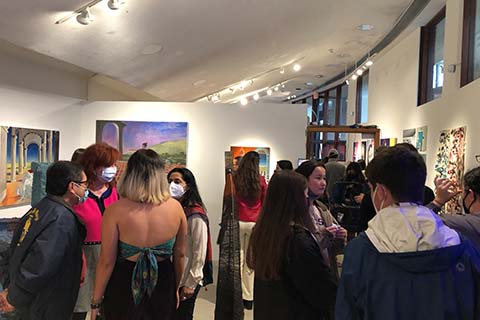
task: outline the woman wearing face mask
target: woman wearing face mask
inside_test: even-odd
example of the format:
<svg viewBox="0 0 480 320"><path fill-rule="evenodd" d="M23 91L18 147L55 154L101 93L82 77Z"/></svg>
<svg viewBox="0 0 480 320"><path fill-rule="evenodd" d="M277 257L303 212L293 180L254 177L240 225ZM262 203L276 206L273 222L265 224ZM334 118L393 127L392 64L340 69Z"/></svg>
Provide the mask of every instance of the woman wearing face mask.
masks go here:
<svg viewBox="0 0 480 320"><path fill-rule="evenodd" d="M180 304L176 314L176 320L184 320L193 319L195 303L200 288L213 282L212 261L212 253L209 226L206 210L198 190L195 178L192 172L186 168L174 168L169 172L167 177L170 184L170 192L173 198L177 199L181 204L184 210L187 220L186 254L185 255L186 261L182 277L180 283Z"/></svg>
<svg viewBox="0 0 480 320"><path fill-rule="evenodd" d="M115 178L117 171L115 164L120 159L120 154L118 150L104 143L90 145L85 151L81 163L87 176L88 182L88 189L78 205L74 206L75 211L85 225L87 232L84 244L84 252L86 260L86 268L85 281L80 289L72 320L84 320L90 308L92 294L95 276L95 271L100 253L101 235L101 229L103 213L107 207L118 200L118 195L115 185Z"/></svg>
<svg viewBox="0 0 480 320"><path fill-rule="evenodd" d="M328 262L338 279L338 270L336 260L336 256L345 245L347 231L342 227L338 223L332 215L327 207L322 202L317 200L325 193L326 187L326 168L321 164L310 160L302 163L295 171L307 178L308 185L309 211L314 222L315 230L315 234L319 240L323 255Z"/></svg>

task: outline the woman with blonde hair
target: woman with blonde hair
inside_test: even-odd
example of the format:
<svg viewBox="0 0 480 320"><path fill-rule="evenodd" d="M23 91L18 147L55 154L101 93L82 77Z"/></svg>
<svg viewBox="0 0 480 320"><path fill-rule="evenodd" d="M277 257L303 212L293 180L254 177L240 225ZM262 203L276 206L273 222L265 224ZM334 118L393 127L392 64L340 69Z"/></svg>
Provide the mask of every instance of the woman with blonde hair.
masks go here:
<svg viewBox="0 0 480 320"><path fill-rule="evenodd" d="M178 290L183 268L187 222L182 208L179 202L170 197L169 187L164 170L164 163L156 152L150 149L142 149L137 151L129 158L126 170L119 183L119 193L122 198L105 211L102 227L102 247L96 275L94 292L91 303L92 313L91 320L96 319L99 308L103 304L106 319L124 320L169 319L174 319L176 308L179 302Z"/></svg>

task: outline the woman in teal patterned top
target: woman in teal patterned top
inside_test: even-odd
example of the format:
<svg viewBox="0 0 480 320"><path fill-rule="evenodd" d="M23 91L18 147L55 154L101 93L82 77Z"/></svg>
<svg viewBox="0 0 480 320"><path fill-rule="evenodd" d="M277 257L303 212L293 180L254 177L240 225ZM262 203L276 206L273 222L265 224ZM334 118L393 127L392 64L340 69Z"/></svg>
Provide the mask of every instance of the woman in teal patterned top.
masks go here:
<svg viewBox="0 0 480 320"><path fill-rule="evenodd" d="M179 302L178 292L179 282L182 276L187 222L181 206L178 202L170 197L169 189L164 170L164 163L155 151L142 149L134 153L129 159L124 176L120 180L118 189L121 199L106 209L103 219L102 230L102 248L96 276L94 293L92 299L92 320L96 319L102 301L105 318L117 320L138 320L157 319L160 314L162 319L174 319L176 308Z"/></svg>

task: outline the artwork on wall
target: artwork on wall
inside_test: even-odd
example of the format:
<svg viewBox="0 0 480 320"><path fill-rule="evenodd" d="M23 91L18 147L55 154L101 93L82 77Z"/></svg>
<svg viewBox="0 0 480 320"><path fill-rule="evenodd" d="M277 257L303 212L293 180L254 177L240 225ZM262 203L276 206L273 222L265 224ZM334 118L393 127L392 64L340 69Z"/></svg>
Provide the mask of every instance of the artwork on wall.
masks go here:
<svg viewBox="0 0 480 320"><path fill-rule="evenodd" d="M427 136L428 130L427 126L423 126L425 127L420 127L416 129L416 142L414 145L420 153L426 152L427 150Z"/></svg>
<svg viewBox="0 0 480 320"><path fill-rule="evenodd" d="M59 131L15 127L11 126L0 126L0 209L14 206L30 204L33 179L33 174L31 168L32 162L47 163L58 161L59 149Z"/></svg>
<svg viewBox="0 0 480 320"><path fill-rule="evenodd" d="M402 138L404 143L408 143L414 146L416 145L416 129L414 128L412 129L407 129L403 130Z"/></svg>
<svg viewBox="0 0 480 320"><path fill-rule="evenodd" d="M127 161L130 156L136 151L143 148L148 148L157 152L165 162L165 168L167 172L175 167L186 166L187 162L187 148L188 126L188 122L155 122L123 121L97 120L96 125L96 143L104 142L118 149L122 155L122 161ZM122 167L126 164L120 163L119 166ZM123 169L119 167L119 172Z"/></svg>
<svg viewBox="0 0 480 320"><path fill-rule="evenodd" d="M397 138L385 138L380 140L380 146L391 147L391 146L395 146L397 143Z"/></svg>
<svg viewBox="0 0 480 320"><path fill-rule="evenodd" d="M234 159L239 156L244 156L247 152L252 151L256 151L260 156L260 174L265 177L269 177L270 171L270 148L268 147L247 147L235 146L231 146L230 151L231 151L233 155L233 159Z"/></svg>
<svg viewBox="0 0 480 320"><path fill-rule="evenodd" d="M436 159L435 170L440 177L448 178L454 182L459 186L463 186L463 181L465 154L466 127L461 127L453 129L440 131L439 145ZM461 195L460 194L444 205L444 211L447 213L458 213L462 212L462 206Z"/></svg>
<svg viewBox="0 0 480 320"><path fill-rule="evenodd" d="M357 141L353 142L353 158L352 158L355 162L361 159L365 159L365 155L362 152L361 146L361 142L360 141Z"/></svg>

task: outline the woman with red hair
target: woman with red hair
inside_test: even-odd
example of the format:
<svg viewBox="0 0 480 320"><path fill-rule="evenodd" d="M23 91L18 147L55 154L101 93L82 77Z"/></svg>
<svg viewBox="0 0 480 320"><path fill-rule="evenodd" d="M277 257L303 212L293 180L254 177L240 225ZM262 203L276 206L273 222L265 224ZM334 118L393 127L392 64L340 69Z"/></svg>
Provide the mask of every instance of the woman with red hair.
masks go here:
<svg viewBox="0 0 480 320"><path fill-rule="evenodd" d="M86 270L85 281L80 289L72 320L84 320L89 310L92 296L95 277L95 271L100 253L101 237L101 229L103 213L107 207L118 200L118 195L115 185L115 178L117 171L116 162L120 159L120 154L118 150L104 143L98 143L90 146L86 149L81 160L81 164L87 176L88 184L88 192L80 199L80 203L73 208L85 225L87 232L84 244L84 252L87 266Z"/></svg>

